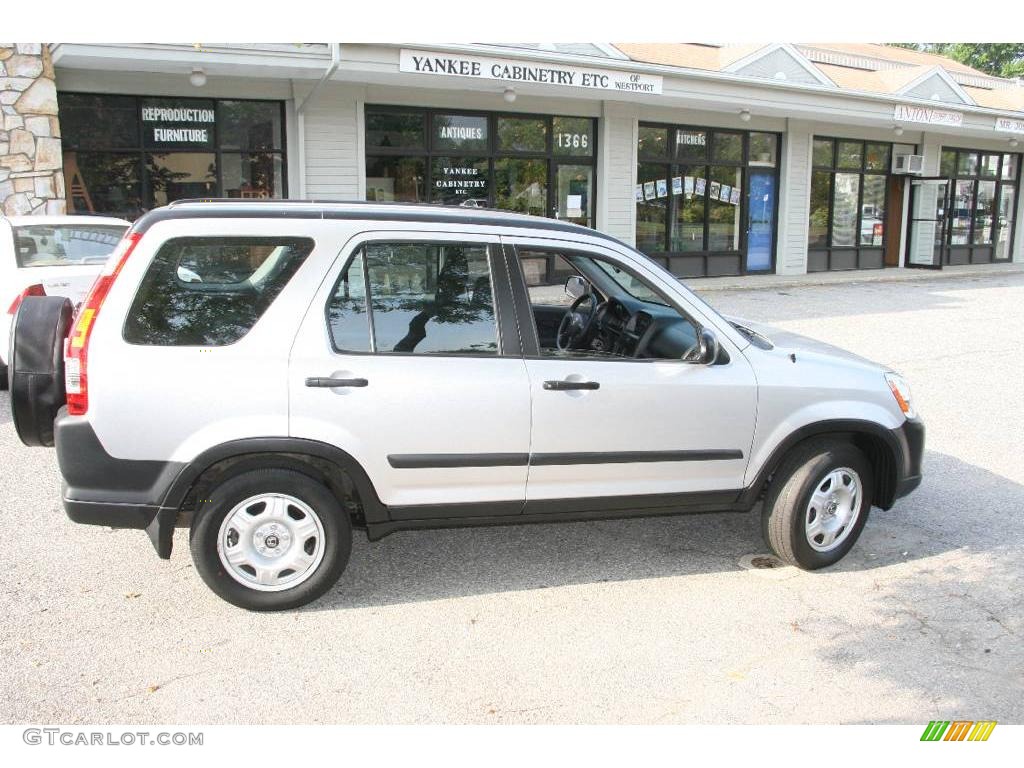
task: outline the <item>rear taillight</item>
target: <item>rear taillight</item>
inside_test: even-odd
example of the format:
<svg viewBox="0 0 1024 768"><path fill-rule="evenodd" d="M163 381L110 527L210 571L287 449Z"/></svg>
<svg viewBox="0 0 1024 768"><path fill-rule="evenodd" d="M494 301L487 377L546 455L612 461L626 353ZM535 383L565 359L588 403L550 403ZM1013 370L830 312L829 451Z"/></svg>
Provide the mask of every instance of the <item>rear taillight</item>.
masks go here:
<svg viewBox="0 0 1024 768"><path fill-rule="evenodd" d="M130 233L124 236L108 260L104 269L92 286L86 299L80 306L75 316L72 330L65 343L65 377L68 413L72 415L84 415L88 408L88 387L87 362L89 339L101 307L122 267L142 237L141 233Z"/></svg>
<svg viewBox="0 0 1024 768"><path fill-rule="evenodd" d="M8 315L14 315L20 306L24 298L31 296L46 296L43 284L35 284L27 287L14 299L8 310Z"/></svg>

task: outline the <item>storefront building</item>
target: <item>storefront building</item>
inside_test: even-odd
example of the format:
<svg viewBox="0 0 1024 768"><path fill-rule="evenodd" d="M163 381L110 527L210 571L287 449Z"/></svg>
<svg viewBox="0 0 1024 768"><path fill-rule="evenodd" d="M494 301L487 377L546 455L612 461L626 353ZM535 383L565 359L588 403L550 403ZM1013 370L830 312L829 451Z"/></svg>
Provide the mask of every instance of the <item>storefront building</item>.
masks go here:
<svg viewBox="0 0 1024 768"><path fill-rule="evenodd" d="M942 57L872 44L748 45L646 44L442 45L429 49L383 44L109 45L59 44L1 44L0 208L8 215L46 212L104 213L130 218L177 199L198 197L392 201L495 208L571 221L615 235L683 278L915 267L1024 261L1024 239L1015 230L1024 212L1019 186L1024 135L1024 85L988 76Z"/></svg>

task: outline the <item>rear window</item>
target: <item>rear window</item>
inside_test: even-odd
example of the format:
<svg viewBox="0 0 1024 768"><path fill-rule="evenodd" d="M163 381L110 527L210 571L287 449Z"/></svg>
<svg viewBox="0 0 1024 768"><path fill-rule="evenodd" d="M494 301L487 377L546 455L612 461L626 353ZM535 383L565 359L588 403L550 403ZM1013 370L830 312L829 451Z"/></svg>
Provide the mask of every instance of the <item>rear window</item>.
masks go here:
<svg viewBox="0 0 1024 768"><path fill-rule="evenodd" d="M21 268L85 265L102 265L116 247L128 226L94 225L43 225L31 224L13 228L17 265Z"/></svg>
<svg viewBox="0 0 1024 768"><path fill-rule="evenodd" d="M309 238L240 237L186 237L169 240L160 248L141 283L124 325L124 339L133 344L167 346L221 346L237 342L251 329L284 288L315 246Z"/></svg>

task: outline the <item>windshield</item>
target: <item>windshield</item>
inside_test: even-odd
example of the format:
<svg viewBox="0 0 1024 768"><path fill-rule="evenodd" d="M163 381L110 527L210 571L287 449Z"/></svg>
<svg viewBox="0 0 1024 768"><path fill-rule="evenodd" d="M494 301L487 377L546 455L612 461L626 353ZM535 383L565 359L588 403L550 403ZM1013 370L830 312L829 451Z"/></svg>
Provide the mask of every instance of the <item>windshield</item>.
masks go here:
<svg viewBox="0 0 1024 768"><path fill-rule="evenodd" d="M596 259L592 262L601 268L622 290L632 297L638 300L663 306L667 306L663 300L648 286L628 273L609 263Z"/></svg>
<svg viewBox="0 0 1024 768"><path fill-rule="evenodd" d="M62 224L56 225L30 224L13 228L18 266L22 268L81 265L88 264L103 264L115 248L128 226Z"/></svg>

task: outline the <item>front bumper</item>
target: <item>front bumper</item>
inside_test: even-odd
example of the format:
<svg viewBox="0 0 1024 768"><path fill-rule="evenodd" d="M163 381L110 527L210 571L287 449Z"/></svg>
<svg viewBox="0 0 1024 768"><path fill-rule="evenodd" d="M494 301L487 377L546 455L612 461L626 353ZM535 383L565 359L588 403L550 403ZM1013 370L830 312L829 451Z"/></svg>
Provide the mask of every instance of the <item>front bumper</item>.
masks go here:
<svg viewBox="0 0 1024 768"><path fill-rule="evenodd" d="M895 488L893 498L897 499L908 495L920 485L922 480L922 466L925 437L925 428L923 422L918 419L907 419L902 426L892 431L900 448L901 458L897 467Z"/></svg>

